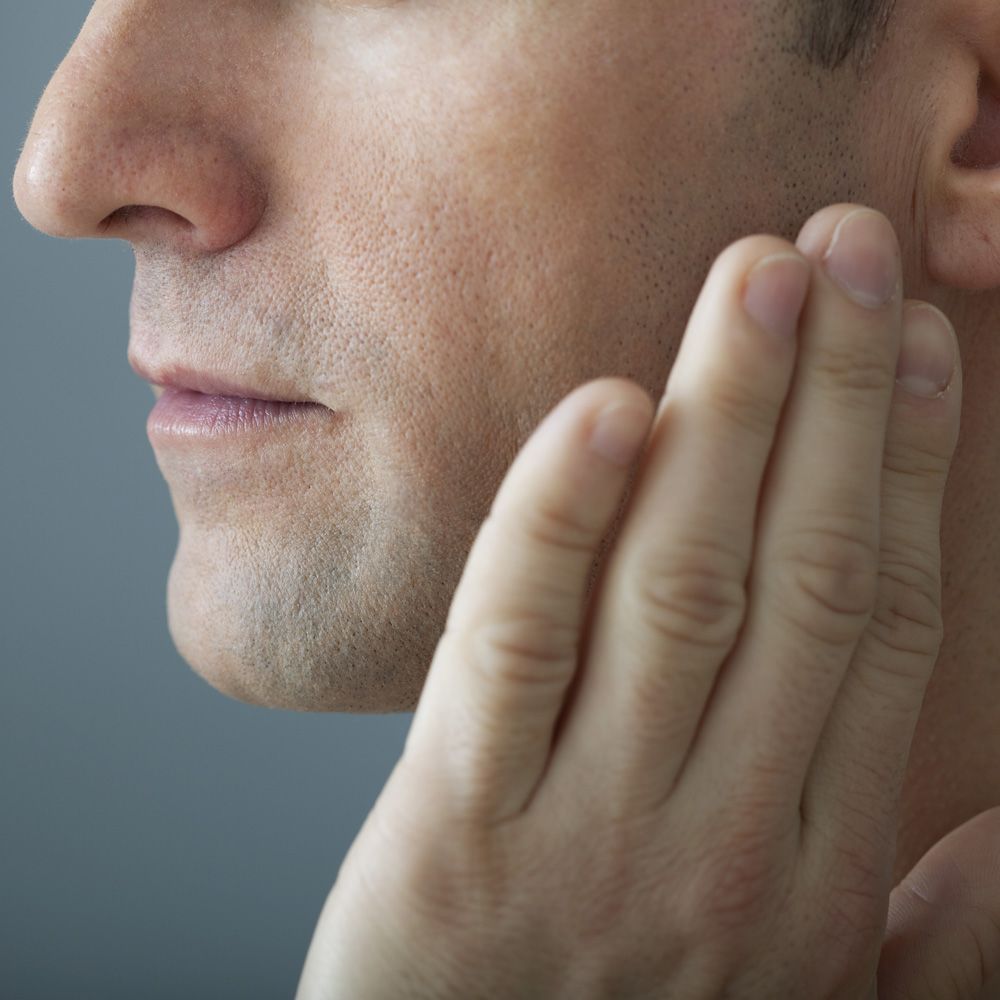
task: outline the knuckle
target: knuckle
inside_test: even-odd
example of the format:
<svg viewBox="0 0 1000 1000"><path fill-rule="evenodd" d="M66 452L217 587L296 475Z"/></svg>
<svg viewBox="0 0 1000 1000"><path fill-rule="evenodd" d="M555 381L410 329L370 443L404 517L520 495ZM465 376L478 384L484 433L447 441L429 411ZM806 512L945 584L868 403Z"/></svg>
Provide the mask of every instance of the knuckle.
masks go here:
<svg viewBox="0 0 1000 1000"><path fill-rule="evenodd" d="M479 676L499 686L538 687L547 690L564 686L578 656L579 630L574 626L557 624L545 615L526 615L485 621L471 628L465 643L467 660Z"/></svg>
<svg viewBox="0 0 1000 1000"><path fill-rule="evenodd" d="M820 346L812 366L819 385L828 388L839 411L849 412L853 403L870 400L875 394L888 395L895 385L895 370L880 338L839 337L827 338Z"/></svg>
<svg viewBox="0 0 1000 1000"><path fill-rule="evenodd" d="M595 547L594 528L584 521L572 505L556 498L533 496L507 515L516 520L518 531L526 541L537 546L579 553L591 553Z"/></svg>
<svg viewBox="0 0 1000 1000"><path fill-rule="evenodd" d="M893 488L909 497L936 497L940 495L945 485L952 455L945 453L945 446L938 443L934 434L920 434L900 445L891 434L888 440L883 461L883 472L891 475L894 479Z"/></svg>
<svg viewBox="0 0 1000 1000"><path fill-rule="evenodd" d="M756 381L740 377L738 372L726 370L715 378L709 392L708 403L713 413L721 417L724 423L741 436L745 436L748 432L769 441L773 438L783 399L777 399L759 391Z"/></svg>
<svg viewBox="0 0 1000 1000"><path fill-rule="evenodd" d="M630 605L654 633L666 639L717 650L729 648L738 633L746 612L747 600L744 582L747 559L712 542L688 542L684 547L671 551L667 557L646 556L629 578L632 582Z"/></svg>
<svg viewBox="0 0 1000 1000"><path fill-rule="evenodd" d="M909 562L884 562L880 569L879 601L874 611L869 628L876 639L887 648L913 656L924 657L937 655L944 635L940 577L938 573Z"/></svg>
<svg viewBox="0 0 1000 1000"><path fill-rule="evenodd" d="M873 545L858 538L856 532L842 531L831 527L800 534L788 544L789 555L776 561L780 568L776 576L779 593L779 606L788 617L813 638L836 645L856 641L859 633L874 612L878 586L878 555Z"/></svg>

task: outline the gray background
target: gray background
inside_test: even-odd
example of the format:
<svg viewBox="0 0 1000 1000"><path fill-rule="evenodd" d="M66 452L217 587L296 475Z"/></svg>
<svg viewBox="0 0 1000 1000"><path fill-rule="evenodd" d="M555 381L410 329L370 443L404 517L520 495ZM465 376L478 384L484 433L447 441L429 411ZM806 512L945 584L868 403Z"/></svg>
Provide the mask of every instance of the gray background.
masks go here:
<svg viewBox="0 0 1000 1000"><path fill-rule="evenodd" d="M400 754L412 715L311 715L254 708L223 697L193 674L171 645L166 625L165 584L178 533L169 497L144 432L153 393L127 366L128 305L133 273L131 249L122 241L52 239L23 222L10 195L10 179L37 101L86 17L89 2L17 3L3 0L0 16L0 152L7 193L0 201L0 286L5 330L0 340L0 957L0 996L5 1000L160 1000L291 998L319 910L350 844Z"/></svg>

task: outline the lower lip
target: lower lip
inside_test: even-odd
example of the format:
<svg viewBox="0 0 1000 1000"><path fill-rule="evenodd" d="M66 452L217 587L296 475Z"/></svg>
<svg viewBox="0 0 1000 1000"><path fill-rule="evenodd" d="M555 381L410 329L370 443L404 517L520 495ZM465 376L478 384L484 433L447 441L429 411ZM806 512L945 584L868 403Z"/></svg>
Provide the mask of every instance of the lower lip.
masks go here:
<svg viewBox="0 0 1000 1000"><path fill-rule="evenodd" d="M147 433L150 438L213 438L260 433L313 418L320 412L331 413L326 407L316 403L290 402L205 394L188 390L166 388L152 409L147 422Z"/></svg>

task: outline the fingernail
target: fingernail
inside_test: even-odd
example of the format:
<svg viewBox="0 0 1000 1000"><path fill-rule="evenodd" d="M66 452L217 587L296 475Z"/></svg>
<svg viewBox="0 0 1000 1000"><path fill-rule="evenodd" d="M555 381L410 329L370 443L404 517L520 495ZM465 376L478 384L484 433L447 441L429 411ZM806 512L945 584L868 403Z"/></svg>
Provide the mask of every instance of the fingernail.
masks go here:
<svg viewBox="0 0 1000 1000"><path fill-rule="evenodd" d="M644 442L652 420L652 414L627 403L613 403L600 412L597 417L588 443L591 450L616 465L626 467L630 465Z"/></svg>
<svg viewBox="0 0 1000 1000"><path fill-rule="evenodd" d="M808 262L802 257L791 253L779 253L762 258L749 272L743 299L745 310L758 324L776 336L785 339L793 339L797 331L799 318L809 285L810 269Z"/></svg>
<svg viewBox="0 0 1000 1000"><path fill-rule="evenodd" d="M896 380L905 390L920 397L931 399L941 397L950 386L956 369L956 339L953 325L942 312L929 303L906 304L903 311L902 344Z"/></svg>
<svg viewBox="0 0 1000 1000"><path fill-rule="evenodd" d="M894 232L887 219L881 214L869 209L856 209L845 216L835 229L830 246L823 258L828 274L854 302L871 309L881 309L893 298L900 283L900 268Z"/></svg>

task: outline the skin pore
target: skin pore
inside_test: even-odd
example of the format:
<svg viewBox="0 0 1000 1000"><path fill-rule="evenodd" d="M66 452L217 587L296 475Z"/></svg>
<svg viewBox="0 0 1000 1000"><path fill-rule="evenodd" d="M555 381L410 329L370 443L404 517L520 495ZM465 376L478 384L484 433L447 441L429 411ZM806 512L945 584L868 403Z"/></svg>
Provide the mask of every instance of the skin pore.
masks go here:
<svg viewBox="0 0 1000 1000"><path fill-rule="evenodd" d="M658 400L709 265L726 244L757 231L794 238L805 219L824 204L859 201L886 213L904 248L904 293L939 304L959 329L965 377L963 432L948 488L942 533L946 637L916 737L903 795L897 878L948 830L998 801L987 775L1000 775L995 703L996 490L994 292L946 287L927 228L942 160L935 101L952 52L943 40L975 2L900 0L881 49L860 77L851 61L832 72L803 57L795 11L777 0L499 0L485 8L454 0L335 2L99 0L39 105L14 179L17 204L32 225L58 236L127 238L137 255L129 354L149 365L181 364L325 403L336 416L252 452L230 448L215 462L197 446L157 450L181 531L167 590L170 631L182 655L211 685L248 702L306 710L388 712L414 709L471 544L513 457L546 413L578 384L606 374L632 378Z"/></svg>

